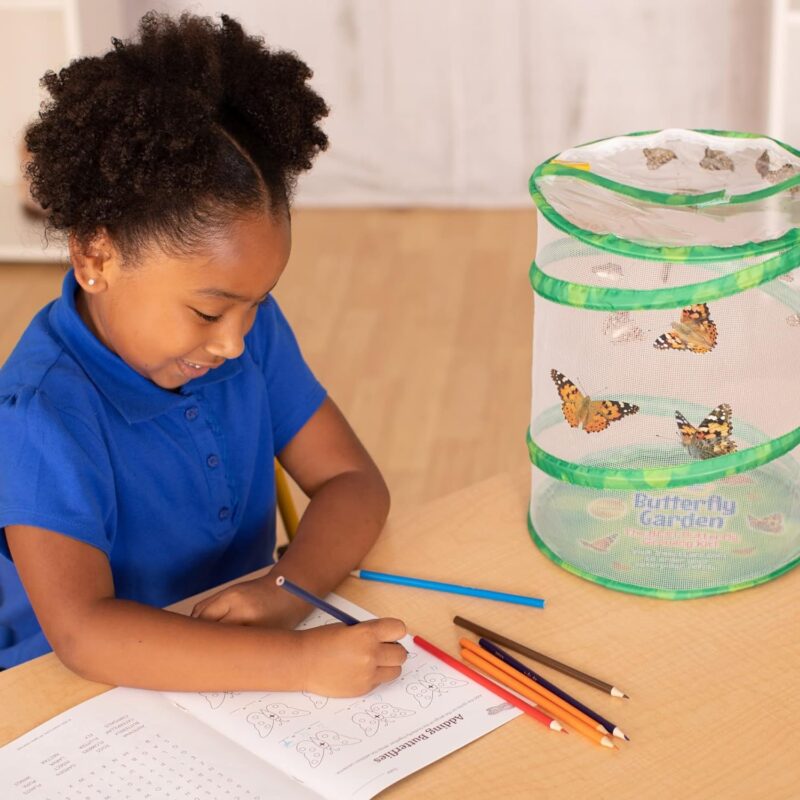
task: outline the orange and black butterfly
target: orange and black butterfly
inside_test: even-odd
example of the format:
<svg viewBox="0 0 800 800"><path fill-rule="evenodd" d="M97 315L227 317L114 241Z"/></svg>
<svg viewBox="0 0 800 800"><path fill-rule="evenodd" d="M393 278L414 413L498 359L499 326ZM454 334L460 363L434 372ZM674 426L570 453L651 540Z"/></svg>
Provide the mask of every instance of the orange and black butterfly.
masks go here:
<svg viewBox="0 0 800 800"><path fill-rule="evenodd" d="M732 408L727 404L721 404L711 411L698 427L691 425L681 413L676 410L675 415L682 444L692 456L703 460L734 452L737 448L736 442L730 438L733 429L732 422Z"/></svg>
<svg viewBox="0 0 800 800"><path fill-rule="evenodd" d="M682 310L680 321L672 323L672 330L663 334L656 339L652 346L658 349L687 350L699 354L704 354L713 350L717 343L718 334L716 324L710 319L708 306L704 303L689 306Z"/></svg>
<svg viewBox="0 0 800 800"><path fill-rule="evenodd" d="M588 396L583 395L576 386L561 373L552 368L550 375L557 387L559 395L562 401L562 412L569 425L574 428L581 427L587 433L598 432L606 429L610 423L629 415L637 413L640 408L636 405L614 400L593 400Z"/></svg>

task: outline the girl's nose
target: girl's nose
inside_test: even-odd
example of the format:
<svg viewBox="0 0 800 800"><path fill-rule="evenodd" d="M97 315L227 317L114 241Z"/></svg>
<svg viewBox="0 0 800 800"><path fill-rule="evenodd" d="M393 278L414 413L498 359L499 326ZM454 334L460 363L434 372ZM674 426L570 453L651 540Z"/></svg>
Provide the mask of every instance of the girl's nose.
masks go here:
<svg viewBox="0 0 800 800"><path fill-rule="evenodd" d="M207 343L206 349L208 353L218 358L229 359L234 359L239 357L243 353L245 348L243 332L235 328L235 326L230 326L225 329L219 329L213 339Z"/></svg>

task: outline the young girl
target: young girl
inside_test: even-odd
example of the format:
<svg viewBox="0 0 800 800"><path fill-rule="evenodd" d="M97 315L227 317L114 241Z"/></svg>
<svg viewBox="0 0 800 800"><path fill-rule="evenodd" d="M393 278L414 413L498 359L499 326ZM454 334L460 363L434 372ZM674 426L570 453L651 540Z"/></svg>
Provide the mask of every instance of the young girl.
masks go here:
<svg viewBox="0 0 800 800"><path fill-rule="evenodd" d="M62 296L38 313L0 373L0 540L0 667L10 667L52 649L68 667L86 678L107 683L189 691L235 689L307 690L329 695L358 695L398 676L406 652L397 641L406 631L400 620L380 619L349 628L338 624L302 632L291 630L311 610L268 578L239 583L198 604L189 618L160 608L271 563L275 540L274 455L311 499L294 540L281 561L281 573L323 596L340 582L373 545L388 515L389 493L376 466L303 360L291 330L272 296L290 253L290 200L294 179L328 143L317 124L328 108L306 84L312 72L292 54L271 51L227 16L220 23L186 14L178 20L150 13L140 23L140 41L119 42L104 57L82 59L43 80L52 98L27 133L32 193L49 214L49 225L68 234L72 268L64 280Z"/></svg>

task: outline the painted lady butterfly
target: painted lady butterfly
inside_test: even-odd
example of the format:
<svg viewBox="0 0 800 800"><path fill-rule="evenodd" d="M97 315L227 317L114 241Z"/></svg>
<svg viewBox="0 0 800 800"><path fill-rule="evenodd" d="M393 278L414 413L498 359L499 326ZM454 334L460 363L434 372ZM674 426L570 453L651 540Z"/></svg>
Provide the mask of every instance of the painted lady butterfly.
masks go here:
<svg viewBox="0 0 800 800"><path fill-rule="evenodd" d="M698 427L692 426L680 412L676 411L675 416L681 439L681 443L689 452L693 456L704 460L736 451L737 443L729 437L732 432L732 408L727 404L721 404L711 411Z"/></svg>
<svg viewBox="0 0 800 800"><path fill-rule="evenodd" d="M593 400L589 397L582 394L576 386L561 373L553 368L550 373L551 377L555 383L562 401L562 412L569 425L574 428L582 427L586 433L598 432L606 429L611 422L619 420L625 416L637 413L640 408L636 405L614 400Z"/></svg>
<svg viewBox="0 0 800 800"><path fill-rule="evenodd" d="M680 321L671 323L673 330L663 334L656 339L652 346L658 349L688 350L694 353L703 354L710 352L716 346L718 335L717 327L710 318L708 306L704 303L690 306L682 310Z"/></svg>

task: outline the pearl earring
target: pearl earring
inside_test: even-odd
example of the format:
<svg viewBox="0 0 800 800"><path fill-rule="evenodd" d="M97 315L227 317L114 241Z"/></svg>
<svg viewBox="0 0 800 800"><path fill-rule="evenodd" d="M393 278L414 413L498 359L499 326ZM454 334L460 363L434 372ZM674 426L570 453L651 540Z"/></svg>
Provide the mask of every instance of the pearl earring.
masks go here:
<svg viewBox="0 0 800 800"><path fill-rule="evenodd" d="M91 287L95 285L96 281L94 278L91 278L87 280L89 286Z"/></svg>

